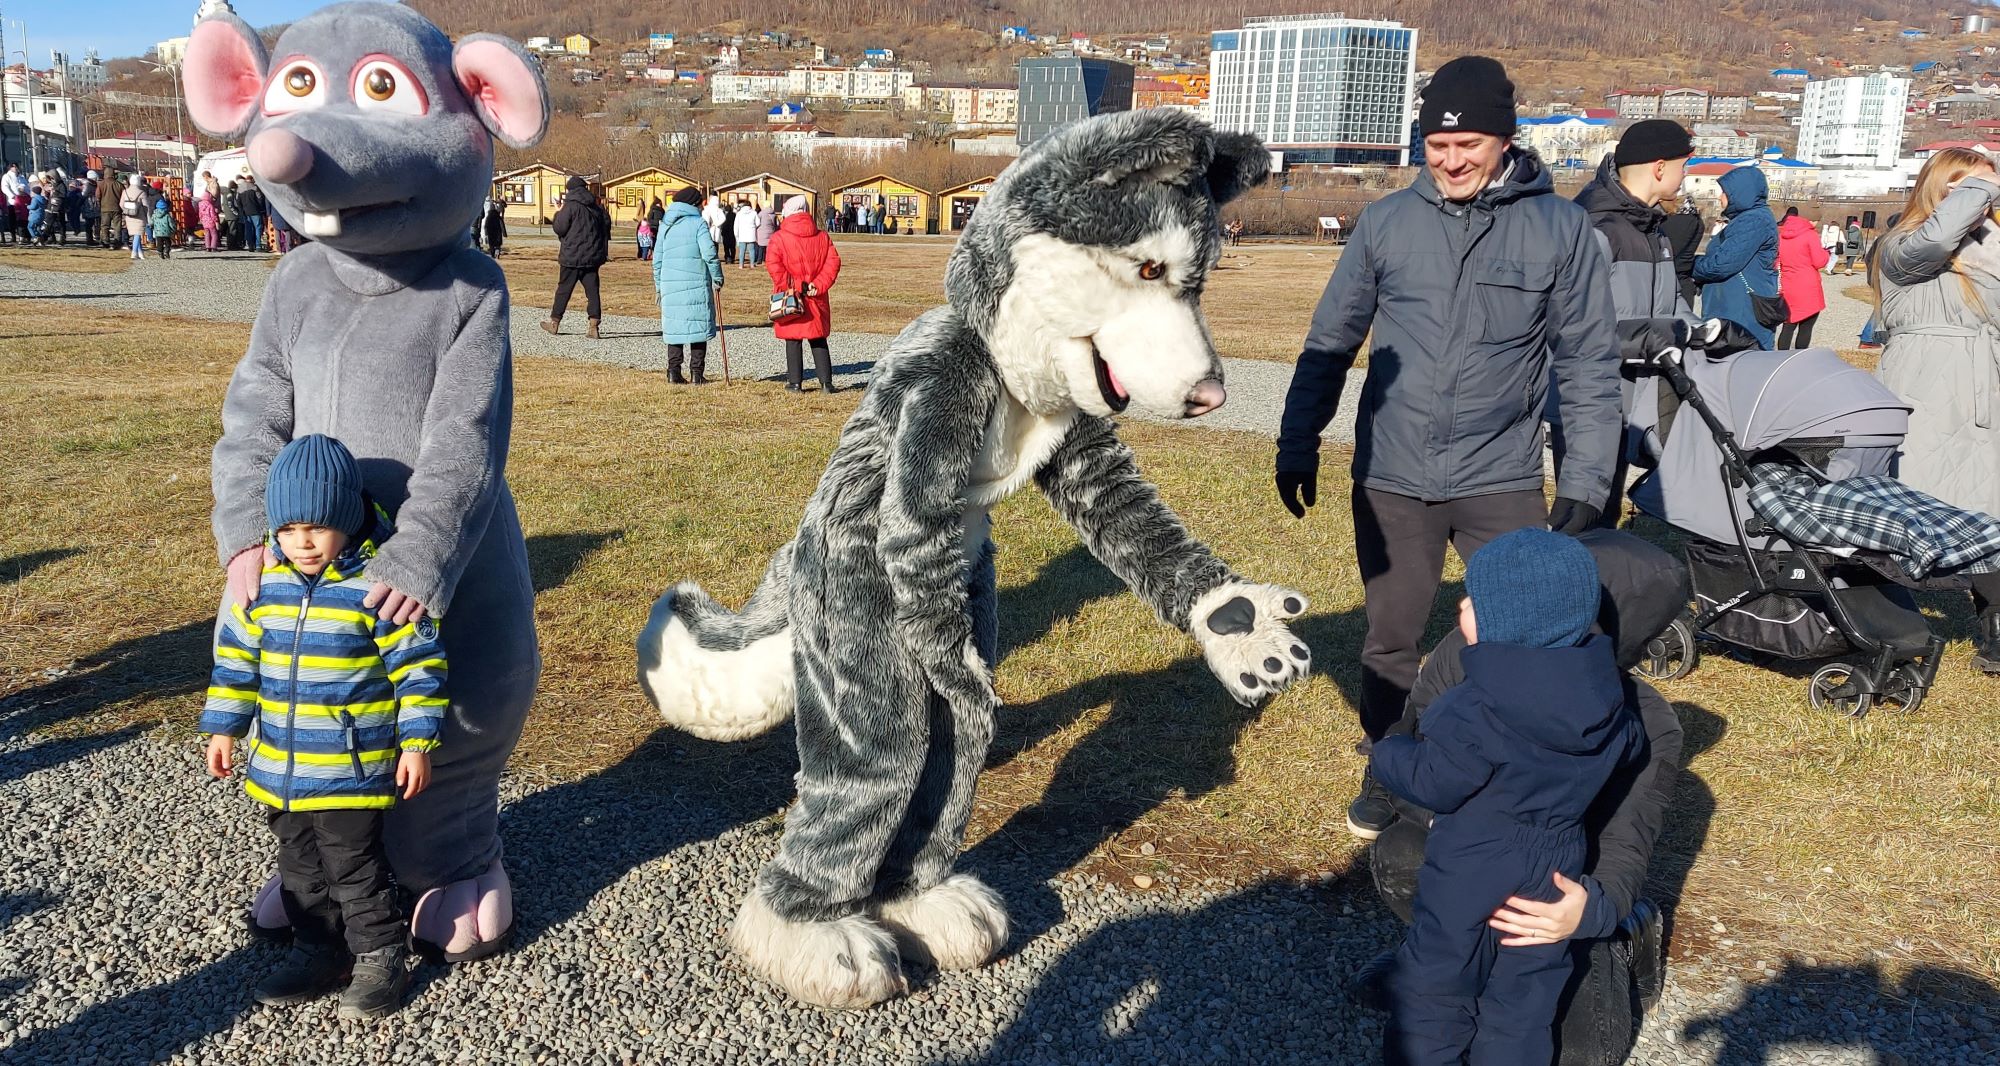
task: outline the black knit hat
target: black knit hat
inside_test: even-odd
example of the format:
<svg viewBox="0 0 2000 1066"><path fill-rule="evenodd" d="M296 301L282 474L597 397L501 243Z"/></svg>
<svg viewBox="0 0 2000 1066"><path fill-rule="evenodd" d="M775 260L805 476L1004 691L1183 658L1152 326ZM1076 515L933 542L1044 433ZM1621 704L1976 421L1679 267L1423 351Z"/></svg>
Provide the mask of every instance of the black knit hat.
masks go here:
<svg viewBox="0 0 2000 1066"><path fill-rule="evenodd" d="M1516 112L1515 89L1500 62L1485 56L1464 56L1449 61L1438 69L1425 89L1419 115L1420 130L1424 136L1441 132L1477 132L1510 138L1516 133Z"/></svg>
<svg viewBox="0 0 2000 1066"><path fill-rule="evenodd" d="M1693 155L1693 145L1689 132L1678 123L1667 119L1649 119L1635 124L1625 131L1614 150L1614 165L1619 168L1665 160L1683 159Z"/></svg>

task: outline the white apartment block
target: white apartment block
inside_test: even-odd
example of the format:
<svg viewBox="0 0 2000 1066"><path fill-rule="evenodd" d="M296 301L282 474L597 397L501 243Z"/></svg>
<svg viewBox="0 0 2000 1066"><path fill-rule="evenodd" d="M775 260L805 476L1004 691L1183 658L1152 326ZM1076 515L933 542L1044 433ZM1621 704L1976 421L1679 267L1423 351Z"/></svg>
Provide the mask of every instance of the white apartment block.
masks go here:
<svg viewBox="0 0 2000 1066"><path fill-rule="evenodd" d="M1910 80L1878 73L1873 75L1813 81L1806 85L1800 120L1796 157L1803 162L1824 166L1887 168L1895 166L1900 155Z"/></svg>
<svg viewBox="0 0 2000 1066"><path fill-rule="evenodd" d="M954 125L1010 125L1015 122L1019 89L1013 85L988 86L982 85L932 83L911 85L902 90L902 101L906 110L946 115Z"/></svg>
<svg viewBox="0 0 2000 1066"><path fill-rule="evenodd" d="M1394 21L1357 20L1329 14L1248 17L1242 28L1211 33L1209 113L1218 130L1259 133L1272 151L1283 152L1288 163L1406 165L1409 157L1418 31Z"/></svg>
<svg viewBox="0 0 2000 1066"><path fill-rule="evenodd" d="M794 68L788 72L787 95L798 97L855 101L892 101L901 98L904 89L915 82L912 71L890 67L852 67L808 66Z"/></svg>
<svg viewBox="0 0 2000 1066"><path fill-rule="evenodd" d="M709 89L711 102L718 105L784 99L788 94L791 79L789 71L740 71L715 73L709 76Z"/></svg>

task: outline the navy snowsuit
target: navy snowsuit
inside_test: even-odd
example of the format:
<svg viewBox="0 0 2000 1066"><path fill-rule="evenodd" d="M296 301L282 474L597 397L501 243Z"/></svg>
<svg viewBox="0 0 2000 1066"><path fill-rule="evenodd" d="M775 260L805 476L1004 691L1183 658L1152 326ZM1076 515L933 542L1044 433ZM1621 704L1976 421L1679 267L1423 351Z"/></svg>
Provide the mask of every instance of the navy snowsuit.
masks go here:
<svg viewBox="0 0 2000 1066"><path fill-rule="evenodd" d="M1374 775L1391 791L1436 813L1418 876L1413 921L1390 976L1391 1018L1385 1037L1385 1061L1391 1064L1482 1063L1541 1066L1553 1061L1552 1021L1572 964L1565 944L1501 948L1486 920L1510 896L1554 900L1553 871L1576 880L1586 865L1586 840L1581 822L1598 793L1620 767L1644 761L1647 744L1636 709L1629 705L1610 639L1594 635L1578 646L1548 649L1487 642L1467 647L1461 655L1466 681L1442 694L1420 717L1421 738L1394 735L1374 742Z"/></svg>

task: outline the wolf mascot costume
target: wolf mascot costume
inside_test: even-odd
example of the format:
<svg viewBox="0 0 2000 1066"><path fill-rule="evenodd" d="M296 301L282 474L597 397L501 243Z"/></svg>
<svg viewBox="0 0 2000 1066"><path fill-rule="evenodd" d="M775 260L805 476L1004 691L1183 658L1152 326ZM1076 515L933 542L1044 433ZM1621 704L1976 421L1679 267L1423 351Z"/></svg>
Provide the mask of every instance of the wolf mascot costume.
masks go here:
<svg viewBox="0 0 2000 1066"><path fill-rule="evenodd" d="M1253 136L1220 134L1186 115L1148 110L1085 120L1051 136L1003 172L962 235L947 267L947 305L922 314L890 347L841 437L794 540L779 552L742 613L730 613L690 583L666 593L639 639L641 684L671 724L718 741L764 732L795 711L801 773L779 852L743 904L729 936L749 964L803 1001L862 1008L903 992L902 954L949 969L983 965L1005 944L1009 922L997 893L968 874L954 875L976 782L994 732L997 616L989 510L1033 479L1094 554L1170 624L1196 637L1214 674L1237 700L1252 705L1307 673L1308 649L1282 624L1307 606L1297 591L1244 582L1185 529L1139 472L1108 417L1126 411L1167 418L1198 417L1223 403L1222 373L1198 301L1219 250L1217 208L1266 176L1270 156Z"/></svg>
<svg viewBox="0 0 2000 1066"><path fill-rule="evenodd" d="M546 93L536 64L512 41L479 34L453 45L437 27L405 6L345 2L310 15L284 30L272 64L259 37L222 2L195 26L184 60L188 107L197 125L213 136L244 139L250 167L275 211L314 240L281 259L266 287L247 351L229 385L213 467L215 536L235 594L262 564L263 482L276 450L294 436L321 432L342 440L359 458L367 490L399 527L369 568L392 591L383 614L424 608L437 617L449 657L451 702L429 789L389 814L385 844L403 886L422 894L412 914L412 933L454 961L478 957L504 945L513 924L510 890L500 859L497 783L526 718L540 668L525 547L504 473L512 407L508 293L500 268L466 243L493 174L493 137L518 147L536 143L547 124ZM254 911L265 928L283 923L268 884Z"/></svg>

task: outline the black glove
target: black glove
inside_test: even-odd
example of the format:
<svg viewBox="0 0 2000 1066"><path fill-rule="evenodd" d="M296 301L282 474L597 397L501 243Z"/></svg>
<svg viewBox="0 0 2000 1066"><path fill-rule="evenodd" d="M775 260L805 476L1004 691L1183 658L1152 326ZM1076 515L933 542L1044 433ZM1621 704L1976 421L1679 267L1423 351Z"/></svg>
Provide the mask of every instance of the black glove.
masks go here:
<svg viewBox="0 0 2000 1066"><path fill-rule="evenodd" d="M1305 518L1306 508L1316 506L1316 467L1303 470L1277 470L1276 481L1279 498L1288 511L1296 518Z"/></svg>
<svg viewBox="0 0 2000 1066"><path fill-rule="evenodd" d="M1601 516L1601 510L1593 504L1565 497L1557 496L1551 509L1548 524L1551 531L1572 535L1584 532L1594 527Z"/></svg>

